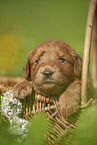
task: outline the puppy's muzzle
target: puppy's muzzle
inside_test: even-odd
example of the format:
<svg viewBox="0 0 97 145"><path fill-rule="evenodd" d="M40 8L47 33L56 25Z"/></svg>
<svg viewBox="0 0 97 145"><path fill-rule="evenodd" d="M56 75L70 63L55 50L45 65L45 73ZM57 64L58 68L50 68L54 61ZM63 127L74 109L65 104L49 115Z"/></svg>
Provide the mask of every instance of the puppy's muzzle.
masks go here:
<svg viewBox="0 0 97 145"><path fill-rule="evenodd" d="M49 70L44 70L43 72L43 76L46 78L50 78L54 73L53 71Z"/></svg>

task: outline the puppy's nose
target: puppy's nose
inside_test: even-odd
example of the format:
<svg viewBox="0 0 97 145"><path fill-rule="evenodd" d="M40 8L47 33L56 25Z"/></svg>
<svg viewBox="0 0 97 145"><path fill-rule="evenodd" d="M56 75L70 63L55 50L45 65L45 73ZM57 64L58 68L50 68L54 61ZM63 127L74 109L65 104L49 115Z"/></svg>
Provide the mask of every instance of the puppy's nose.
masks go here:
<svg viewBox="0 0 97 145"><path fill-rule="evenodd" d="M49 78L49 77L53 75L54 72L50 70L46 70L42 72L44 73L43 74L44 76Z"/></svg>

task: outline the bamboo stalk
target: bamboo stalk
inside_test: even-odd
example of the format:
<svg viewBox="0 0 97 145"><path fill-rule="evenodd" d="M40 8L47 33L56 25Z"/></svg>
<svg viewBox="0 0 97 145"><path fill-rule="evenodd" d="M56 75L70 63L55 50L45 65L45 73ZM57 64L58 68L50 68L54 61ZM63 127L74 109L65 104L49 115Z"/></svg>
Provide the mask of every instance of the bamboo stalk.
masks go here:
<svg viewBox="0 0 97 145"><path fill-rule="evenodd" d="M92 34L93 23L95 12L97 1L97 0L90 0L90 3L89 8L87 21L86 28L85 36L84 49L83 59L82 74L82 78L81 93L81 101L82 105L86 103L87 101L87 82L88 72L89 58L90 50Z"/></svg>
<svg viewBox="0 0 97 145"><path fill-rule="evenodd" d="M97 88L97 5L96 8L94 19L93 31L92 38L92 50L91 63L91 72L93 83L93 87L96 88Z"/></svg>

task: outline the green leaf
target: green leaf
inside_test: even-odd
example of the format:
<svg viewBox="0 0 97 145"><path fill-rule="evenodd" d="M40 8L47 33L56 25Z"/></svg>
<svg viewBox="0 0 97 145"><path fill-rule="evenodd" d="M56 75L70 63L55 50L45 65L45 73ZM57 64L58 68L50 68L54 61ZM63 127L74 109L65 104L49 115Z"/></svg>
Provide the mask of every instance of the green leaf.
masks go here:
<svg viewBox="0 0 97 145"><path fill-rule="evenodd" d="M79 120L76 130L76 134L74 136L73 140L72 145L97 145L97 105L93 106L92 106L86 109L82 114L79 119Z"/></svg>
<svg viewBox="0 0 97 145"><path fill-rule="evenodd" d="M8 124L5 122L4 121L1 117L1 114L0 117L0 145L20 145L14 140L16 139L15 136L10 134L8 130Z"/></svg>
<svg viewBox="0 0 97 145"><path fill-rule="evenodd" d="M33 119L32 117L30 129L28 135L28 136L25 140L23 144L24 145L33 145L31 144L36 145L41 145L45 144L45 136L43 136L47 133L48 127L48 123L47 118L46 120L42 113L37 114Z"/></svg>

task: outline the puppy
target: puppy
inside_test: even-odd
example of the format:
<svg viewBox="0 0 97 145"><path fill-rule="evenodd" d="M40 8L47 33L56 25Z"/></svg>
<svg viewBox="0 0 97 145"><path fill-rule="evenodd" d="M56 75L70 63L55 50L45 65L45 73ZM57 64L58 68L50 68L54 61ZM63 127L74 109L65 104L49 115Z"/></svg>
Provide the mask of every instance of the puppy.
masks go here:
<svg viewBox="0 0 97 145"><path fill-rule="evenodd" d="M27 61L23 69L23 74L25 78L26 79L19 83L13 88L13 93L14 97L16 97L20 99L23 99L28 96L34 93L35 92L47 97L57 96L58 100L58 110L62 116L66 118L75 113L79 110L78 109L80 101L80 87L81 65L81 61L82 61L79 55L69 46L64 42L55 40L48 40L41 43L34 49L30 51L27 57Z"/></svg>

